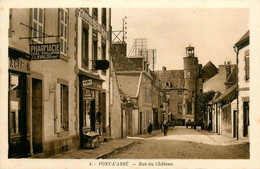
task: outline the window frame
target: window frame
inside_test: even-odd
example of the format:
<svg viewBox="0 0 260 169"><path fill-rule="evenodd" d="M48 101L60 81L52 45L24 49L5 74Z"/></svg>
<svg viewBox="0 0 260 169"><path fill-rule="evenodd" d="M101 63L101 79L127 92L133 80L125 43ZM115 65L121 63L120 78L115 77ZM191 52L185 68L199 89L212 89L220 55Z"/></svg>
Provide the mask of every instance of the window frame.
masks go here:
<svg viewBox="0 0 260 169"><path fill-rule="evenodd" d="M60 53L65 56L69 55L68 54L68 34L69 30L68 32L69 14L69 10L66 8L59 8L59 27L58 25L59 31L58 29L59 34L60 38L59 36L60 46Z"/></svg>
<svg viewBox="0 0 260 169"><path fill-rule="evenodd" d="M89 37L90 35L89 30L89 26L87 24L83 24L82 27L83 27L82 32L82 46L81 44L82 50L82 65L81 67L85 69L89 70L90 62L89 49L90 51L89 46L89 42L90 44ZM86 39L86 34L84 32L88 33L87 34L87 42ZM87 51L83 49L85 48L83 47L87 47ZM85 42L85 44L83 43ZM85 38L85 41L84 40ZM85 55L86 54L88 55Z"/></svg>
<svg viewBox="0 0 260 169"><path fill-rule="evenodd" d="M32 40L37 43L41 44L44 43L44 38L35 38L38 37L42 37L44 36L45 22L44 23L45 19L45 13L44 8L36 8L32 8L32 23L31 27L33 28L31 32L32 38L33 36ZM42 10L42 24L40 21L40 9ZM37 9L37 15L35 19L35 10ZM41 26L42 30L41 32L39 28L39 27ZM37 24L36 25L36 26L33 25ZM37 30L34 30L35 29Z"/></svg>
<svg viewBox="0 0 260 169"><path fill-rule="evenodd" d="M244 57L245 65L245 69L244 67L245 73L245 79L247 82L250 78L250 58L249 49L245 51L245 59Z"/></svg>
<svg viewBox="0 0 260 169"><path fill-rule="evenodd" d="M69 88L68 81L61 79L60 80L58 77L57 82L59 85L59 93L57 93L59 96L58 100L59 112L58 116L59 118L59 126L60 126L58 131L69 131Z"/></svg>

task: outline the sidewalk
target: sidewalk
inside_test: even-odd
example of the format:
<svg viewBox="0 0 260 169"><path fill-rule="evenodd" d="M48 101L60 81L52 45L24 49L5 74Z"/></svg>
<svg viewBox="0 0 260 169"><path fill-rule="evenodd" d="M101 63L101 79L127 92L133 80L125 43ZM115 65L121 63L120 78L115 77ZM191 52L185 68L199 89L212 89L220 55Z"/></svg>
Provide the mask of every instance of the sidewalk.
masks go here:
<svg viewBox="0 0 260 169"><path fill-rule="evenodd" d="M146 134L138 135L135 137L130 137L123 139L118 139L112 140L108 142L104 142L100 143L99 147L94 149L82 149L74 150L60 154L49 158L60 159L100 159L105 158L111 154L112 154L127 148L134 144L138 141L138 137L140 139L151 137L160 133L160 131L156 130L154 130L150 136L150 134Z"/></svg>

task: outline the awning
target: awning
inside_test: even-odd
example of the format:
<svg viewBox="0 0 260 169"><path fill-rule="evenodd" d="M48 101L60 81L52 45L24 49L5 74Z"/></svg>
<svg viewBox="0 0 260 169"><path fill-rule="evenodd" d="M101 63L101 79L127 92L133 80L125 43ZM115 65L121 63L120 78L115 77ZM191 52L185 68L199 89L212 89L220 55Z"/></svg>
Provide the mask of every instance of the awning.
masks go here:
<svg viewBox="0 0 260 169"><path fill-rule="evenodd" d="M220 96L217 98L217 101L225 101L229 99L234 96L235 96L236 92L236 90L237 84L235 84L231 87L225 92Z"/></svg>

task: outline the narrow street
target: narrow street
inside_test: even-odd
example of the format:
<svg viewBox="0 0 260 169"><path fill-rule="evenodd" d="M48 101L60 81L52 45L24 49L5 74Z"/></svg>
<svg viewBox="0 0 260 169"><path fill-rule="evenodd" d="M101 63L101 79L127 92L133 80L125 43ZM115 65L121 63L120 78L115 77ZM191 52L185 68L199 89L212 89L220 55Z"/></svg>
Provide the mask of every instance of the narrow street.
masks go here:
<svg viewBox="0 0 260 169"><path fill-rule="evenodd" d="M137 140L135 144L127 149L112 155L107 158L111 159L249 159L249 143L245 140L241 140L237 141L236 139L228 138L227 137L206 131L200 131L192 129L187 129L184 127L177 127L168 129L168 135L164 136L162 132L158 134L147 138L135 137L129 138Z"/></svg>

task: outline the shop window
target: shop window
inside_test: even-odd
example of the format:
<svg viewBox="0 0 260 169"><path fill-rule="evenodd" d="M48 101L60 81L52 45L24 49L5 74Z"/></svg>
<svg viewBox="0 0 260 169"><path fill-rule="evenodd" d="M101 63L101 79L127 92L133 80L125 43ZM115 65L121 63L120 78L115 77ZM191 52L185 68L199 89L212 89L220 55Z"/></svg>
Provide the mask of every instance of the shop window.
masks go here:
<svg viewBox="0 0 260 169"><path fill-rule="evenodd" d="M32 28L33 26L32 34L33 40L39 43L42 43L43 42L43 38L40 37L43 37L44 25L44 12L43 8L33 8L32 13L33 13L32 16L33 16L32 19Z"/></svg>
<svg viewBox="0 0 260 169"><path fill-rule="evenodd" d="M59 20L60 24L60 31L59 29L60 33L60 52L65 55L67 55L67 48L68 32L68 10L64 8L62 8L58 11L60 12L59 16L60 16Z"/></svg>
<svg viewBox="0 0 260 169"><path fill-rule="evenodd" d="M246 51L245 52L245 79L248 80L249 80L250 76L250 65L249 54L249 50L248 50Z"/></svg>
<svg viewBox="0 0 260 169"><path fill-rule="evenodd" d="M88 48L89 44L89 30L85 28L83 28L82 37L82 67L86 69L88 69L89 63L89 46Z"/></svg>
<svg viewBox="0 0 260 169"><path fill-rule="evenodd" d="M60 87L60 124L61 130L67 130L65 131L69 130L69 120L68 115L69 117L68 110L68 86L64 85L61 84Z"/></svg>

